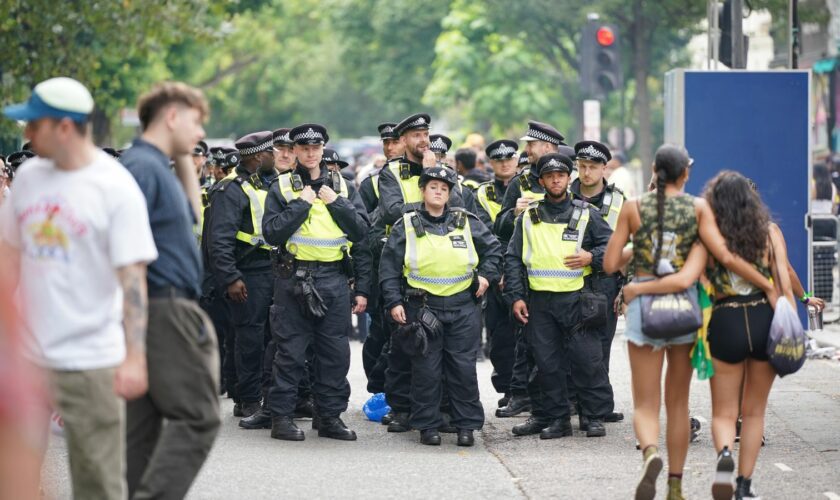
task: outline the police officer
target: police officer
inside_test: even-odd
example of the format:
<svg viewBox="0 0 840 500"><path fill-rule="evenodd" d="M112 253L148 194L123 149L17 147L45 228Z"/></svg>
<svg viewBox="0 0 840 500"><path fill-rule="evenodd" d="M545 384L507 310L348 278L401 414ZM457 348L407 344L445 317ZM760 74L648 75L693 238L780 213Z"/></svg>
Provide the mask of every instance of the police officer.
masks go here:
<svg viewBox="0 0 840 500"><path fill-rule="evenodd" d="M444 135L440 134L432 134L428 137L430 142L429 148L434 152L438 162L446 164L446 159L448 152L451 147L452 143L451 139Z"/></svg>
<svg viewBox="0 0 840 500"><path fill-rule="evenodd" d="M551 153L541 157L537 165L540 183L545 191L545 199L530 204L516 219L514 232L505 257L505 294L512 306L514 318L526 326L526 335L538 368L536 377L541 391L541 413L514 427L514 435L539 434L542 439L552 439L572 435L566 378L571 369L579 393L581 410L589 419L586 435L590 437L605 436L603 419L609 411L609 396L607 375L602 362L600 342L596 335L581 326L580 291L584 286L584 276L593 269L599 270L611 231L597 211L584 202L571 200L567 191L573 160L561 154Z"/></svg>
<svg viewBox="0 0 840 500"><path fill-rule="evenodd" d="M6 162L8 166L8 170L10 173L10 179L13 179L16 172L20 165L22 164L27 160L36 156L36 154L32 151L25 148L21 150L11 154L6 158Z"/></svg>
<svg viewBox="0 0 840 500"><path fill-rule="evenodd" d="M241 412L234 408L235 415L248 417L260 410L262 361L267 333L268 311L271 304L272 290L270 247L263 238L262 227L265 199L269 186L276 176L272 148L272 134L268 131L250 133L235 142L241 161L231 182L223 184L214 196L211 231L212 235L209 243L211 268L230 304L235 327L235 354L237 374L237 392L241 402Z"/></svg>
<svg viewBox="0 0 840 500"><path fill-rule="evenodd" d="M485 324L488 332L489 348L489 357L494 369L491 380L497 392L504 395L497 404L501 408L507 405L511 396L511 381L515 356L516 335L514 325L511 320L510 309L504 300L501 285L494 285L487 295L485 311ZM493 142L484 149L494 173L494 180L479 185L476 194L478 208L476 214L486 226L492 228L501 209L501 202L509 184L517 172L518 158L517 152L518 146L515 141L502 139ZM526 384L518 388L517 397L527 397Z"/></svg>
<svg viewBox="0 0 840 500"><path fill-rule="evenodd" d="M387 162L404 155L404 147L395 131L396 123L386 122L378 125L378 130L382 144L382 150ZM359 188L359 192L366 207L369 214L372 214L378 205L379 197L379 190L378 181L380 171L373 172L361 182Z"/></svg>
<svg viewBox="0 0 840 500"><path fill-rule="evenodd" d="M329 137L326 128L317 124L304 124L290 130L297 162L295 169L280 176L270 190L262 229L268 242L280 248L274 291L276 304L272 307L272 335L277 346L273 374L274 380L269 399L272 416L271 438L298 441L306 437L293 421L299 382L305 375L306 349L312 344L315 368L313 390L318 418L312 421L320 436L343 440L356 440L356 434L345 426L340 417L347 407L350 389L347 377L350 360L350 348L347 336L352 304L348 282L354 273L348 269L350 248L356 243L364 243L368 227L365 207L358 196L348 197L347 184L340 175L330 176L323 159L323 148ZM366 297L357 294L352 312L364 311Z"/></svg>
<svg viewBox="0 0 840 500"><path fill-rule="evenodd" d="M290 138L289 133L291 129L287 128L280 128L272 131L274 152L275 168L278 173L284 173L293 169L295 165L295 158L293 150L293 144Z"/></svg>
<svg viewBox="0 0 840 500"><path fill-rule="evenodd" d="M526 142L525 154L529 164L523 167L520 172L509 184L502 201L502 206L495 222L494 231L501 240L503 245L507 245L513 231L515 219L531 202L541 200L545 192L540 183L536 165L540 158L546 154L559 151L562 147L570 158L573 154L573 149L564 144L564 136L551 125L535 121L530 121L525 135L519 139ZM499 408L496 414L499 417L511 417L530 410L537 419L546 420L540 414L540 391L536 378L536 368L533 356L521 327L514 325L518 332L516 336L515 359L511 379L511 397L505 407Z"/></svg>
<svg viewBox="0 0 840 500"><path fill-rule="evenodd" d="M596 141L581 141L574 145L578 174L578 178L572 182L569 191L572 198L584 201L593 206L613 231L625 199L624 194L612 184L606 184L606 165L612 158L610 151L604 144ZM603 272L598 272L588 277L594 290L607 297L607 323L596 332L601 342L604 367L608 374L611 348L616 329L617 319L613 305L620 289L623 285L623 278L620 273L610 275ZM609 413L605 417L605 421L612 422L623 420L623 414L614 412L613 386L609 385L610 397Z"/></svg>
<svg viewBox="0 0 840 500"><path fill-rule="evenodd" d="M349 165L349 163L341 159L337 151L325 147L323 155L323 159L329 171L338 173L343 176L346 181L353 185L354 176L349 175L345 170Z"/></svg>
<svg viewBox="0 0 840 500"><path fill-rule="evenodd" d="M205 167L207 160L209 149L207 143L201 139L196 145L193 150L192 155L193 162L195 166L197 175L201 184L204 185L207 180L206 178Z"/></svg>
<svg viewBox="0 0 840 500"><path fill-rule="evenodd" d="M445 424L440 409L443 381L449 394L451 413L450 423L458 430L458 446L472 446L474 442L473 431L482 428L484 416L480 401L475 368L481 333L480 311L477 302L492 283L498 280L502 246L477 217L462 209L450 209L447 204L450 192L456 185L457 179L453 170L443 167L432 167L424 170L418 180L424 202L414 211L408 212L395 224L382 254L380 274L384 304L392 319L403 327L392 335L393 349L401 349L411 355L411 427L421 431L421 444L439 445L441 441L438 429Z"/></svg>

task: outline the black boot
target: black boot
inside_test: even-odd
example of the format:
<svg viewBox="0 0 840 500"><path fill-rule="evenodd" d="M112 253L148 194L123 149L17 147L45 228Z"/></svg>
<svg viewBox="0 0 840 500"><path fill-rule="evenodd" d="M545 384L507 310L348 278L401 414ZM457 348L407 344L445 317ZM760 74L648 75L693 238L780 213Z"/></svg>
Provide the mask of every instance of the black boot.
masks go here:
<svg viewBox="0 0 840 500"><path fill-rule="evenodd" d="M624 414L620 412L612 412L608 414L604 417L604 422L608 423L612 423L619 422L624 420Z"/></svg>
<svg viewBox="0 0 840 500"><path fill-rule="evenodd" d="M409 423L409 413L394 413L391 422L388 426L387 430L388 432L399 433L407 432L411 430Z"/></svg>
<svg viewBox="0 0 840 500"><path fill-rule="evenodd" d="M596 419L591 419L588 424L586 432L586 437L602 437L606 436L606 431L602 420Z"/></svg>
<svg viewBox="0 0 840 500"><path fill-rule="evenodd" d="M570 436L573 434L572 426L570 420L566 419L556 419L547 427L540 432L540 439L552 439Z"/></svg>
<svg viewBox="0 0 840 500"><path fill-rule="evenodd" d="M239 421L239 427L249 430L262 429L268 429L272 428L272 419L270 411L267 408L263 407L256 413L249 417L243 419Z"/></svg>
<svg viewBox="0 0 840 500"><path fill-rule="evenodd" d="M511 393L505 393L503 397L498 400L497 404L498 408L501 408L507 406L509 401L511 397Z"/></svg>
<svg viewBox="0 0 840 500"><path fill-rule="evenodd" d="M242 403L235 402L233 408L233 416L236 417L243 417L242 407Z"/></svg>
<svg viewBox="0 0 840 500"><path fill-rule="evenodd" d="M303 441L305 438L304 432L297 427L291 417L287 416L280 417L272 417L271 434L271 438L290 441Z"/></svg>
<svg viewBox="0 0 840 500"><path fill-rule="evenodd" d="M513 395L509 400L507 405L496 410L496 417L501 418L509 418L518 415L523 412L531 410L530 398L526 396L521 396Z"/></svg>
<svg viewBox="0 0 840 500"><path fill-rule="evenodd" d="M393 411L390 411L384 415L381 420L381 424L384 425L388 425L393 421L393 417L394 415Z"/></svg>
<svg viewBox="0 0 840 500"><path fill-rule="evenodd" d="M314 403L310 398L306 398L298 401L296 407L294 411L294 418L314 418L315 411L314 410Z"/></svg>
<svg viewBox="0 0 840 500"><path fill-rule="evenodd" d="M428 445L437 446L441 444L441 438L439 433L437 429L428 429L421 431L420 444Z"/></svg>
<svg viewBox="0 0 840 500"><path fill-rule="evenodd" d="M757 498L757 496L751 489L751 479L746 479L742 476L737 476L736 482L735 499L738 500L753 498Z"/></svg>
<svg viewBox="0 0 840 500"><path fill-rule="evenodd" d="M512 428L512 433L517 436L522 436L538 434L551 423L531 416L523 423L517 425Z"/></svg>
<svg viewBox="0 0 840 500"><path fill-rule="evenodd" d="M458 429L457 445L459 446L470 447L474 445L474 439L473 430L465 429Z"/></svg>
<svg viewBox="0 0 840 500"><path fill-rule="evenodd" d="M249 417L255 414L261 410L261 406L260 402L252 402L248 403L243 403L241 407L241 412L243 417Z"/></svg>
<svg viewBox="0 0 840 500"><path fill-rule="evenodd" d="M355 441L357 437L355 432L347 428L341 419L337 417L320 417L318 433L318 437L325 437L333 439L348 441Z"/></svg>
<svg viewBox="0 0 840 500"><path fill-rule="evenodd" d="M320 422L321 420L318 414L316 412L312 417L312 429L315 430L319 430L320 426Z"/></svg>
<svg viewBox="0 0 840 500"><path fill-rule="evenodd" d="M589 418L583 415L579 414L578 416L579 420L579 429L582 431L586 432L588 429L590 421Z"/></svg>

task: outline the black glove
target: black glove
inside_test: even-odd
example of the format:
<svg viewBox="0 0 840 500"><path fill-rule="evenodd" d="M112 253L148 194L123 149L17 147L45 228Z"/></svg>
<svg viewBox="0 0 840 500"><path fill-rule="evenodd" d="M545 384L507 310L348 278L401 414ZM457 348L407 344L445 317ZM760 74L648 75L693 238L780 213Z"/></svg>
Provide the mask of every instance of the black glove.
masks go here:
<svg viewBox="0 0 840 500"><path fill-rule="evenodd" d="M311 277L307 277L301 284L305 308L313 318L322 318L326 315L327 311L324 305L323 300L314 285L314 282Z"/></svg>
<svg viewBox="0 0 840 500"><path fill-rule="evenodd" d="M417 322L412 322L401 326L395 330L392 336L392 341L406 354L410 356L420 355L425 356L428 352L428 341L424 327Z"/></svg>

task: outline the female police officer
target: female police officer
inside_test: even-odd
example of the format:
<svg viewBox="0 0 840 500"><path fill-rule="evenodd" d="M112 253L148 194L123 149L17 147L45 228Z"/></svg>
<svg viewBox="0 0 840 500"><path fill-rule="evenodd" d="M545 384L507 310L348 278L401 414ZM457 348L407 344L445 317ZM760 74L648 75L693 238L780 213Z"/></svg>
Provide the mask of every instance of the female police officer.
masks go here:
<svg viewBox="0 0 840 500"><path fill-rule="evenodd" d="M412 370L410 425L421 432L421 444L439 445L441 441L438 428L443 422L439 408L444 380L450 397L451 424L458 428L458 446L473 446L473 431L483 426L484 412L480 402L476 371L476 358L480 343L481 313L477 302L491 284L499 279L502 254L501 246L487 227L474 215L462 209L448 207L449 194L457 180L455 172L445 167L431 167L424 170L419 180L424 202L418 210L405 213L394 226L381 258L380 279L384 304L391 317L400 327L394 334L395 348L402 348L411 356Z"/></svg>

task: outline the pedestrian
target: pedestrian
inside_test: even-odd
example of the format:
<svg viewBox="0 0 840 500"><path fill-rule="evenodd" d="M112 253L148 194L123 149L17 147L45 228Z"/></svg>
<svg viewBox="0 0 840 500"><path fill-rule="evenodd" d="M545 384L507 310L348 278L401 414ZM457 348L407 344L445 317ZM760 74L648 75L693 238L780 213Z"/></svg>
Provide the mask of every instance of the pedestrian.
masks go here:
<svg viewBox="0 0 840 500"><path fill-rule="evenodd" d="M615 273L627 263L627 256L622 251L632 235L633 239L632 256L635 276L634 281L624 287L624 299L628 304L625 314L627 324L624 334L627 339L632 378L634 406L634 427L643 455L643 471L635 493L637 499L652 499L655 495L655 482L664 464L658 450L662 371L663 361L667 355L668 362L665 377L665 401L668 419L668 499L682 499L682 475L690 437L688 401L692 369L689 353L696 339L695 333L656 339L646 336L642 330L640 294L672 293L685 290L695 282L702 272L706 262L705 248L695 244L701 241L718 262L754 284L771 296L775 294L771 283L750 264L730 252L715 222L714 215L706 202L682 192L690 174L692 162L684 148L665 144L657 150L653 165L657 191L644 194L640 199L624 204L604 259L604 270L608 273ZM665 272L664 266L676 272L673 284L654 277Z"/></svg>
<svg viewBox="0 0 840 500"><path fill-rule="evenodd" d="M240 160L232 180L219 188L213 199L214 204L210 229L212 233L209 250L212 270L230 305L235 328L235 351L237 386L234 416L249 418L261 409L267 386L262 376L264 353L269 335L269 309L272 303L271 247L263 238L262 229L265 200L270 185L276 177L273 153L273 138L270 130L247 134L235 142Z"/></svg>
<svg viewBox="0 0 840 500"><path fill-rule="evenodd" d="M596 141L581 141L574 145L576 163L579 176L571 184L569 191L573 199L579 199L588 203L598 210L601 217L607 222L611 230L615 228L625 197L622 191L606 181L606 166L613 157L606 145ZM607 310L606 323L597 329L602 349L602 360L609 376L611 348L617 325L617 317L612 306L615 302L624 279L620 273L608 274L599 270L586 278L591 289L606 298ZM615 407L612 385L608 383L610 396L609 411L605 416L605 422L615 422L623 420L624 414L614 411ZM585 416L580 414L580 418L585 420ZM582 427L586 426L584 421ZM575 393L574 388L571 393Z"/></svg>
<svg viewBox="0 0 840 500"><path fill-rule="evenodd" d="M156 85L137 101L142 133L121 156L121 162L134 177L144 194L154 237L161 256L149 266L148 279L149 309L149 331L146 354L149 370L149 391L142 397L128 404L128 484L132 498L184 498L211 449L220 425L218 396L219 382L219 361L216 335L210 320L199 304L202 264L198 246L192 233L201 206L192 197L198 192L198 179L194 148L204 136L203 123L210 111L201 91L180 82L165 82ZM169 167L170 159L175 159L174 174Z"/></svg>
<svg viewBox="0 0 840 500"><path fill-rule="evenodd" d="M446 167L433 167L424 170L418 182L424 199L418 210L406 213L394 227L382 254L380 275L384 304L394 322L403 327L391 337L396 346L411 356L411 427L421 431L421 444L439 445L441 441L438 429L445 424L440 408L443 383L448 393L451 416L449 423L457 429L459 446L472 446L474 442L473 432L483 426L484 413L480 402L476 372L476 361L481 338L481 313L478 302L492 283L498 281L501 261L501 247L496 239L477 217L461 209L450 209L447 204L450 190L458 183L455 173ZM419 334L423 346L412 349L405 346L413 343ZM429 322L439 322L438 329L430 328Z"/></svg>
<svg viewBox="0 0 840 500"><path fill-rule="evenodd" d="M545 192L544 200L532 203L518 218L505 258L505 295L512 306L514 317L525 326L525 333L537 367L536 379L541 393L541 412L513 429L515 435L540 434L540 439L553 439L572 435L567 377L570 371L578 391L581 414L589 419L585 432L588 438L605 436L604 419L609 412L609 391L607 374L602 362L600 340L590 328L582 324L581 297L585 276L601 269L604 249L611 233L608 225L589 204L571 198L567 193L573 160L558 153L550 153L541 157L537 165L539 181Z"/></svg>
<svg viewBox="0 0 840 500"><path fill-rule="evenodd" d="M471 148L461 148L456 151L454 159L455 161L455 168L459 175L463 177L463 185L473 190L477 190L479 185L490 180L483 168L478 168L477 163L477 152Z"/></svg>
<svg viewBox="0 0 840 500"><path fill-rule="evenodd" d="M323 160L324 145L329 139L327 130L319 124L303 124L289 131L298 165L294 170L280 176L268 194L263 229L266 241L280 249L276 258L277 276L274 283L274 304L271 310L271 332L277 348L274 360L273 383L269 397L272 420L271 438L298 441L306 437L293 421L299 383L305 375L307 347L312 346L315 368L313 389L317 414L312 423L319 436L342 440L356 440L355 432L347 428L339 416L347 409L350 387L346 377L349 370L350 352L348 333L351 313L363 312L367 304L366 294L358 292L352 301L349 282L354 276L351 259L351 249L361 242L361 252L370 252L365 244L368 227L366 211L360 198L348 191L348 183L339 175L330 175Z"/></svg>
<svg viewBox="0 0 840 500"><path fill-rule="evenodd" d="M501 408L507 406L512 397L527 398L526 387L518 387L515 396L511 384L515 358L516 330L511 317L511 312L503 297L503 280L492 285L486 296L486 305L484 311L484 321L487 331L489 347L489 357L494 369L490 378L495 390L504 396L498 401L497 417ZM493 228L497 216L501 209L501 201L510 182L517 172L518 157L517 152L518 146L515 141L502 139L493 142L487 146L486 153L494 174L494 179L479 185L476 192L477 208L476 216L489 228Z"/></svg>
<svg viewBox="0 0 840 500"><path fill-rule="evenodd" d="M38 157L28 160L17 173L14 188L0 208L0 275L16 283L23 323L35 344L28 357L47 371L53 400L64 421L74 498L126 499L125 400L145 395L148 385L146 353L147 306L146 265L158 257L143 196L132 176L106 153L96 148L91 140L90 117L95 104L88 90L76 80L60 76L37 84L27 103L6 107L3 112L10 119L27 122L25 133Z"/></svg>

